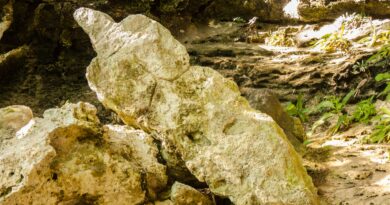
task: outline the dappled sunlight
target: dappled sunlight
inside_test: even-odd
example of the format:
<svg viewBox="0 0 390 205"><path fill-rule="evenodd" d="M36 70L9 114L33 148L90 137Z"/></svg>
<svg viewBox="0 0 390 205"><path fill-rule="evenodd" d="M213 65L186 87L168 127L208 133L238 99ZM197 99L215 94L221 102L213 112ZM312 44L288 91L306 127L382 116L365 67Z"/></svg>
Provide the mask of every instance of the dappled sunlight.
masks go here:
<svg viewBox="0 0 390 205"><path fill-rule="evenodd" d="M361 155L367 158L372 162L380 164L384 164L389 163L389 153L378 147L380 149L364 150Z"/></svg>
<svg viewBox="0 0 390 205"><path fill-rule="evenodd" d="M332 161L326 164L330 167L339 167L344 166L351 163L352 161L348 159L337 159L339 160Z"/></svg>
<svg viewBox="0 0 390 205"><path fill-rule="evenodd" d="M35 124L35 120L33 119L31 119L26 125L16 132L16 135L17 139L22 139L34 125Z"/></svg>
<svg viewBox="0 0 390 205"><path fill-rule="evenodd" d="M387 175L373 184L380 186L381 186L382 190L382 191L386 192L390 192L390 175Z"/></svg>
<svg viewBox="0 0 390 205"><path fill-rule="evenodd" d="M354 140L347 141L343 140L331 140L327 141L323 144L322 145L323 147L327 146L344 147L350 146L356 143L356 139Z"/></svg>

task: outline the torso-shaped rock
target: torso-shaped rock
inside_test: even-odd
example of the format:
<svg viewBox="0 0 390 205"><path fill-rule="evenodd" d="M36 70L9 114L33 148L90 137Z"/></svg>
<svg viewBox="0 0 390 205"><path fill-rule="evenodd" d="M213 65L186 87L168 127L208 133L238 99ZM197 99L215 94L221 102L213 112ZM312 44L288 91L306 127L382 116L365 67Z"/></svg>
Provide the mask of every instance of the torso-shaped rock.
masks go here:
<svg viewBox="0 0 390 205"><path fill-rule="evenodd" d="M206 182L215 194L228 197L236 204L264 204L271 203L294 204L317 204L316 191L299 158L280 127L270 117L251 108L246 100L241 97L237 86L233 81L223 78L218 72L206 67L190 67L185 47L174 39L166 29L156 22L142 15L131 15L118 24L105 14L90 9L80 8L73 14L76 20L90 36L97 55L88 67L87 76L90 86L97 94L100 101L107 107L117 112L124 122L158 134L164 145L168 146L180 153L190 171L200 180Z"/></svg>

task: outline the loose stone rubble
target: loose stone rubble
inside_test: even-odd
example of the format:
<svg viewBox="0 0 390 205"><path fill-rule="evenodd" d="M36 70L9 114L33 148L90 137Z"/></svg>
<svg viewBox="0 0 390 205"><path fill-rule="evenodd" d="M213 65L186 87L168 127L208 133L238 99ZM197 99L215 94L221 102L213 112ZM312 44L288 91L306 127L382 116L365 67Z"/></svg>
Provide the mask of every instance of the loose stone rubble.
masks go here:
<svg viewBox="0 0 390 205"><path fill-rule="evenodd" d="M158 192L165 188L167 181L167 177L165 173L165 166L159 163L157 159L158 150L151 137L143 131L134 129L128 126L108 125L101 127L96 114L96 108L90 104L81 102L77 104L66 104L61 108L51 109L46 111L43 118L34 118L30 124L17 132L16 137L12 138L5 148L0 149L0 204L8 205L17 204L130 204L139 204L155 200Z"/></svg>

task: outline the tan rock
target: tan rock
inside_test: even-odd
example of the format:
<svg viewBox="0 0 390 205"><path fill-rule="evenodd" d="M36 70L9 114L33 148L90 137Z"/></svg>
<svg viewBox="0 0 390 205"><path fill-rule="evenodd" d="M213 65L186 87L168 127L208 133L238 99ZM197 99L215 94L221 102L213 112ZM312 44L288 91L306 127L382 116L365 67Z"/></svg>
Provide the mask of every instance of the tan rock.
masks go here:
<svg viewBox="0 0 390 205"><path fill-rule="evenodd" d="M213 202L206 196L197 190L187 185L177 182L175 182L172 187L171 192L171 201L176 205L186 205L190 204L199 205L213 205Z"/></svg>
<svg viewBox="0 0 390 205"><path fill-rule="evenodd" d="M299 119L295 119L286 113L277 96L270 91L259 90L248 88L244 88L240 90L248 100L251 106L256 109L271 116L276 123L282 128L289 140L294 146L297 151L303 151L304 147L302 146L302 142L306 141L306 134L302 124Z"/></svg>
<svg viewBox="0 0 390 205"><path fill-rule="evenodd" d="M218 73L210 68L196 66L190 67L185 47L172 37L168 30L156 22L142 15L131 15L117 24L104 13L81 7L74 14L75 19L90 37L97 54L88 67L87 76L90 86L97 94L100 101L107 107L115 111L126 124L135 126L156 134L166 148L176 151L185 162L187 167L199 180L207 183L214 194L229 197L234 204L265 204L269 203L290 204L317 204L318 200L315 189L310 178L301 164L301 160L279 126L270 117L251 108L246 100L241 97L237 85L232 81L224 78Z"/></svg>
<svg viewBox="0 0 390 205"><path fill-rule="evenodd" d="M9 130L13 132L14 133L29 123L29 121L33 118L33 114L31 109L29 107L21 105L14 105L3 108L0 109L0 130Z"/></svg>
<svg viewBox="0 0 390 205"><path fill-rule="evenodd" d="M106 126L101 130L96 113L96 108L86 102L76 104L66 104L62 108L47 110L44 114L44 118L34 118L34 124L27 130L19 135L6 147L0 150L0 204L8 205L17 204L134 204L143 203L152 199L156 192L163 188L166 184L165 167L157 162L156 155L158 151L151 137L139 130L124 126Z"/></svg>

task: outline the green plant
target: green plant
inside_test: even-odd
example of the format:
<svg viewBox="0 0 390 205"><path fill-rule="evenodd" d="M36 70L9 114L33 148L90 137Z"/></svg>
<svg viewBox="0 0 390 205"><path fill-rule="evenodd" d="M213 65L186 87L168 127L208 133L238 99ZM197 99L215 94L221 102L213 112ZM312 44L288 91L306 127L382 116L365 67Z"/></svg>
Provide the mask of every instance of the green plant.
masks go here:
<svg viewBox="0 0 390 205"><path fill-rule="evenodd" d="M267 39L266 37L265 42L267 45L276 46L285 46L289 47L297 45L293 37L293 35L291 35L291 33L293 29L291 28L281 28L276 31L272 32L269 33Z"/></svg>
<svg viewBox="0 0 390 205"><path fill-rule="evenodd" d="M352 69L353 67L353 69L352 73L354 74L358 74L366 71L370 69L368 69L369 67L369 63L368 65L367 61L360 61L353 65Z"/></svg>
<svg viewBox="0 0 390 205"><path fill-rule="evenodd" d="M390 64L390 41L389 44L387 44L381 47L381 49L376 53L370 57L366 60L360 61L353 65L353 69L352 73L355 74L356 74L367 71L371 67L380 67L384 68L389 66Z"/></svg>
<svg viewBox="0 0 390 205"><path fill-rule="evenodd" d="M346 52L348 51L350 46L352 45L351 42L343 37L344 33L345 26L344 22L341 27L339 32L331 33L332 34L327 34L321 37L321 39L317 41L314 45L314 47L316 47L327 52L334 52L338 50L340 50Z"/></svg>
<svg viewBox="0 0 390 205"><path fill-rule="evenodd" d="M387 108L382 108L378 116L376 117L375 118L376 125L371 135L364 139L366 140L363 140L367 143L375 143L390 142L390 110Z"/></svg>
<svg viewBox="0 0 390 205"><path fill-rule="evenodd" d="M332 96L328 97L323 101L316 106L315 111L316 112L325 112L320 118L320 119L315 122L314 123L311 130L311 133L314 133L315 129L322 125L323 124L329 119L333 117L337 117L337 121L336 124L331 127L328 131L329 134L334 134L340 130L340 128L349 126L350 122L350 119L344 109L347 104L353 95L356 93L355 90L351 90L349 93L342 98L340 97Z"/></svg>
<svg viewBox="0 0 390 205"><path fill-rule="evenodd" d="M331 96L327 97L324 101L320 102L317 106L316 109L320 111L326 111L335 113L339 113L342 112L346 105L354 94L355 94L355 90L351 90L349 93L342 98L341 97Z"/></svg>
<svg viewBox="0 0 390 205"><path fill-rule="evenodd" d="M385 96L386 100L390 100L390 72L385 72L387 73L382 73L377 75L375 78L376 81L379 82L386 82L386 86L384 90L379 94L379 98L381 96Z"/></svg>
<svg viewBox="0 0 390 205"><path fill-rule="evenodd" d="M371 117L375 115L376 115L376 109L374 104L373 103L373 97L370 98L365 100L360 101L356 106L355 110L352 115L352 119L350 120L357 122L368 123Z"/></svg>
<svg viewBox="0 0 390 205"><path fill-rule="evenodd" d="M387 58L390 57L390 44L386 44L388 45L381 46L383 47L376 53L369 58L367 59L367 63L371 65L377 64L378 62L382 61Z"/></svg>
<svg viewBox="0 0 390 205"><path fill-rule="evenodd" d="M244 19L241 17L235 17L234 19L233 17L233 22L238 23L246 23L245 19Z"/></svg>
<svg viewBox="0 0 390 205"><path fill-rule="evenodd" d="M287 113L291 116L293 116L297 117L303 122L307 122L308 118L308 109L305 108L304 102L302 94L300 94L297 99L296 105L290 102L287 104L285 109Z"/></svg>

